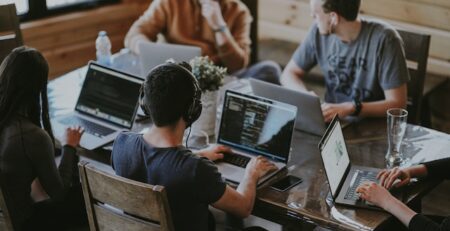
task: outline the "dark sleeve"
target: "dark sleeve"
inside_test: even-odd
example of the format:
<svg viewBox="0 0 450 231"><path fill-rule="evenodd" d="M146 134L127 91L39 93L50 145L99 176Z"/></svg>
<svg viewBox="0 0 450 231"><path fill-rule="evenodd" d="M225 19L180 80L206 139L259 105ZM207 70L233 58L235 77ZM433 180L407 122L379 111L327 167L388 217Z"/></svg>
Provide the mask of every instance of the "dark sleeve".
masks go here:
<svg viewBox="0 0 450 231"><path fill-rule="evenodd" d="M79 179L79 174L77 166L78 161L79 163L79 158L76 154L76 149L73 147L66 145L62 147L61 153L61 161L58 167L58 170L63 183L64 184L64 188L67 188L71 186L75 179Z"/></svg>
<svg viewBox="0 0 450 231"><path fill-rule="evenodd" d="M317 64L316 49L316 36L318 32L318 28L315 24L309 31L305 39L301 43L294 53L291 58L298 66L299 67L306 72L307 72L311 69Z"/></svg>
<svg viewBox="0 0 450 231"><path fill-rule="evenodd" d="M197 165L195 176L196 193L199 201L209 204L213 203L217 201L221 198L224 193L226 188L226 184L222 178L222 177L214 163L209 160L205 158L201 158Z"/></svg>
<svg viewBox="0 0 450 231"><path fill-rule="evenodd" d="M445 158L447 159L442 159L429 162L423 164L426 166L428 174L427 175L428 178L441 179L450 179L450 158Z"/></svg>
<svg viewBox="0 0 450 231"><path fill-rule="evenodd" d="M402 40L397 32L393 29L387 29L385 32L386 34L383 39L382 47L379 52L378 57L379 82L381 87L385 90L396 88L408 82L410 78L409 73L407 67L404 49Z"/></svg>
<svg viewBox="0 0 450 231"><path fill-rule="evenodd" d="M416 214L411 220L409 224L409 230L414 231L450 231L450 217L445 218L440 225L431 220L425 216L420 214Z"/></svg>
<svg viewBox="0 0 450 231"><path fill-rule="evenodd" d="M76 165L78 158L75 154L75 149L65 146L62 150L61 162L59 168L57 169L55 161L53 144L49 136L44 131L40 131L37 133L32 133L35 135L29 136L30 140L27 144L30 152L29 155L38 178L43 188L50 197L51 199L58 200L62 198L69 187L71 186L74 174L77 170Z"/></svg>

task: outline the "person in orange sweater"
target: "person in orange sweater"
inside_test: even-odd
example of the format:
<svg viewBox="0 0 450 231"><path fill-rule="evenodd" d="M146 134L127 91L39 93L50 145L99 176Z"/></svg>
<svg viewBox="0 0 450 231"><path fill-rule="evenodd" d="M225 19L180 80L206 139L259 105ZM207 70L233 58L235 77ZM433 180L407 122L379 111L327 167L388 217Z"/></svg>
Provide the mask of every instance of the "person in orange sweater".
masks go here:
<svg viewBox="0 0 450 231"><path fill-rule="evenodd" d="M274 81L278 82L278 76L282 73L279 65L272 61L264 61L247 68L249 62L251 49L250 48L250 25L253 19L247 7L239 0L185 0L181 1L177 0L153 0L146 12L132 25L125 38L125 46L137 54L139 54L138 44L143 41L156 41L159 33L163 35L168 43L198 46L202 49L202 55L207 56L216 64L227 68L229 73L238 77L245 77L249 76L270 81Z"/></svg>

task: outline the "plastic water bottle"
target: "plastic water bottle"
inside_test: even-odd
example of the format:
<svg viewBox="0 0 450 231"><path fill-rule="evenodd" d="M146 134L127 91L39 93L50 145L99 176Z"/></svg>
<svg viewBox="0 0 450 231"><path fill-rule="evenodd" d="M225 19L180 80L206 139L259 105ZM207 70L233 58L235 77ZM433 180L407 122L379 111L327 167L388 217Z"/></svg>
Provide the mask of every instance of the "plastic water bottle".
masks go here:
<svg viewBox="0 0 450 231"><path fill-rule="evenodd" d="M97 62L102 65L109 66L111 66L112 62L111 48L111 44L110 40L107 35L106 31L100 31L96 40L96 52Z"/></svg>

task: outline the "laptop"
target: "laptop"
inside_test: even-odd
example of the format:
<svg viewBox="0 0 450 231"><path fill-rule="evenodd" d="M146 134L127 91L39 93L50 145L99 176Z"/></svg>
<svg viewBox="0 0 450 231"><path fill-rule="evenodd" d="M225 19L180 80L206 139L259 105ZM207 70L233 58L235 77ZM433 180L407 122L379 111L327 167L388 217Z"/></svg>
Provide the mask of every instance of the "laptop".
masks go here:
<svg viewBox="0 0 450 231"><path fill-rule="evenodd" d="M297 106L298 110L297 117L295 125L295 129L313 134L315 135L322 136L326 130L326 126L322 112L320 98L316 96L306 93L293 90L274 84L251 78L250 83L251 87L254 94L260 96Z"/></svg>
<svg viewBox="0 0 450 231"><path fill-rule="evenodd" d="M53 129L56 137L61 138L64 134L65 129L69 126L74 125L82 126L85 130L80 142L80 146L90 150L100 147L114 140L119 132L131 129L136 116L142 80L135 76L102 66L94 62L88 63L88 70L73 113L57 117L52 119Z"/></svg>
<svg viewBox="0 0 450 231"><path fill-rule="evenodd" d="M358 186L365 182L379 182L376 178L377 175L381 169L369 167L353 165L351 164L347 150L340 122L338 116L336 115L328 127L319 144L319 148L325 171L329 184L331 195L336 204L373 209L380 209L380 208L359 198L359 195L355 192ZM399 198L399 195L394 195L398 198Z"/></svg>
<svg viewBox="0 0 450 231"><path fill-rule="evenodd" d="M278 172L285 168L288 161L291 148L291 144L297 110L295 106L269 99L227 90L225 93L222 114L216 143L231 147L233 154L225 154L223 160L217 163L217 167L226 180L237 184L242 181L245 173L245 168L252 157L261 155L272 161L278 168L279 170L268 173L258 181L258 185L263 183Z"/></svg>
<svg viewBox="0 0 450 231"><path fill-rule="evenodd" d="M141 42L139 45L140 56L141 70L142 76L144 77L148 74L150 70L156 66L165 62L169 59L173 59L177 62L183 62L181 61L189 62L193 58L201 55L201 48L196 46L182 45L162 43L145 42Z"/></svg>

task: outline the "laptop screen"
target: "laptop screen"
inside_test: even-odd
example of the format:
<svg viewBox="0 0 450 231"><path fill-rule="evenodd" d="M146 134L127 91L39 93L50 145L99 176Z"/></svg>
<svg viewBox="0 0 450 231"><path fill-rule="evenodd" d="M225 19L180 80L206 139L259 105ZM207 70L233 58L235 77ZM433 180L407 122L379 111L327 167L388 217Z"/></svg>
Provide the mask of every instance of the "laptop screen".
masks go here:
<svg viewBox="0 0 450 231"><path fill-rule="evenodd" d="M139 43L141 71L141 75L144 77L149 73L151 69L160 64L165 63L169 59L173 59L177 62L185 61L188 62L192 59L198 56L201 56L201 48L197 46L184 45L174 44L170 44L146 42Z"/></svg>
<svg viewBox="0 0 450 231"><path fill-rule="evenodd" d="M139 97L142 80L137 79L130 75L112 70L98 65L94 63L90 63L75 109L78 111L115 124L127 128L131 128L136 111Z"/></svg>
<svg viewBox="0 0 450 231"><path fill-rule="evenodd" d="M321 154L324 165L325 170L329 183L331 191L333 197L335 197L338 188L341 182L350 163L350 162L341 126L337 116L330 125L322 140L320 144Z"/></svg>
<svg viewBox="0 0 450 231"><path fill-rule="evenodd" d="M262 155L271 159L282 162L287 162L290 150L293 131L297 110L295 106L259 97L246 95L230 91L227 91L225 95L220 128L219 127L218 143L222 144L243 150L253 154Z"/></svg>

